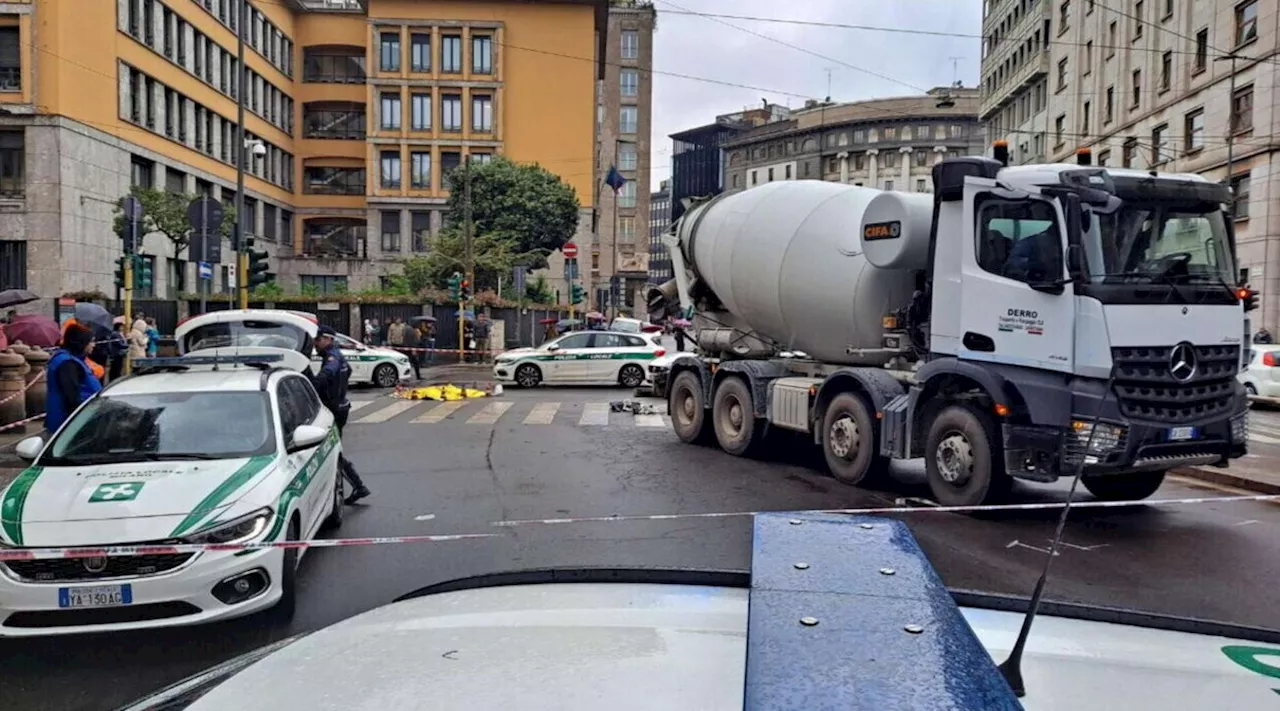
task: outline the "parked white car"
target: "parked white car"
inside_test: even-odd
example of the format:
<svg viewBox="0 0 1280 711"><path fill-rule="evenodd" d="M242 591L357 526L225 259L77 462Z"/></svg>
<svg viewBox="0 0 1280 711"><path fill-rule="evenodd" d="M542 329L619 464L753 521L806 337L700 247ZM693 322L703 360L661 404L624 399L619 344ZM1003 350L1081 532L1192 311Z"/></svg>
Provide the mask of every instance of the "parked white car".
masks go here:
<svg viewBox="0 0 1280 711"><path fill-rule="evenodd" d="M1257 396L1269 398L1280 397L1280 345L1268 344L1253 344L1250 351L1248 365L1238 376L1238 380L1244 385L1250 396Z"/></svg>
<svg viewBox="0 0 1280 711"><path fill-rule="evenodd" d="M621 333L605 331L576 331L549 341L535 348L521 348L504 352L495 359L494 372L495 379L502 382L512 382L522 387L534 387L540 384L589 384L620 385L630 388L636 388L645 380L648 362L667 353L658 335Z"/></svg>
<svg viewBox="0 0 1280 711"><path fill-rule="evenodd" d="M342 333L338 333L335 339L352 371L350 384L369 384L384 388L391 388L404 381L410 380L413 373L410 360L407 355L391 349L366 345ZM322 361L316 356L313 360L317 365Z"/></svg>
<svg viewBox="0 0 1280 711"><path fill-rule="evenodd" d="M229 353L146 360L140 373L116 381L80 407L47 443L39 436L20 441L16 452L31 463L0 495L0 549L129 545L208 544L312 539L323 528L341 525L344 493L338 467L341 445L332 414L323 406L309 380L293 369L245 363L277 348L253 348L254 353ZM0 637L63 634L185 625L241 616L269 608L286 619L294 613L299 549L270 548L245 551L209 551L67 559L37 559L0 561Z"/></svg>

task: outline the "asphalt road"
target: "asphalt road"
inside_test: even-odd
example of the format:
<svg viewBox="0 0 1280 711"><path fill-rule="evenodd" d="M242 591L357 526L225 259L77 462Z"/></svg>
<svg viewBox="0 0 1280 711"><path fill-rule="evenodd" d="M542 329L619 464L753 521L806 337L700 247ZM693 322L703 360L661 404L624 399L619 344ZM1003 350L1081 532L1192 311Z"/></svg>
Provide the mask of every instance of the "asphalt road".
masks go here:
<svg viewBox="0 0 1280 711"><path fill-rule="evenodd" d="M344 446L376 493L365 504L348 510L343 537L493 531L493 521L568 517L885 506L902 496L926 496L921 466L904 465L886 491L847 488L825 475L802 442L784 443L775 461L738 460L715 449L681 445L659 415L603 414L599 405L626 395L610 388L510 391L501 398L469 402L439 422L412 422L435 406L421 402L395 413L397 401L383 397L353 413ZM113 707L262 643L336 622L438 581L481 573L542 566L655 566L747 569L750 557L749 517L516 526L505 537L461 542L315 550L302 563L298 615L289 628L274 628L258 617L217 625L142 633L0 642L0 699L5 709L104 709ZM1280 628L1271 586L1280 574L1280 508L1259 502L1182 507L1082 510L1073 515L1048 590L1052 598ZM949 586L1027 595L1041 569L1056 511L977 516L929 513L904 516ZM1160 498L1223 494L1192 482L1172 480L1156 496ZM1021 501L1062 500L1067 486L1023 486L1016 490ZM354 677L337 683L367 683Z"/></svg>

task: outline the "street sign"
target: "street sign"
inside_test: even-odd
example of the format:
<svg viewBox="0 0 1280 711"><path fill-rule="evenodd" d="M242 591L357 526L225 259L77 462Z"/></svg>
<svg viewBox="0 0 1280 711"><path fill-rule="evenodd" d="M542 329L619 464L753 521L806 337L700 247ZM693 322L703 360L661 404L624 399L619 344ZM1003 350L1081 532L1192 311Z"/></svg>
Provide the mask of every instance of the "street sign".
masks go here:
<svg viewBox="0 0 1280 711"><path fill-rule="evenodd" d="M200 279L211 280L213 276L213 270L212 265L208 262L202 261L198 263L198 275Z"/></svg>
<svg viewBox="0 0 1280 711"><path fill-rule="evenodd" d="M565 258L570 259L576 258L578 254L578 249L575 243L571 242L567 242L562 248L562 252Z"/></svg>

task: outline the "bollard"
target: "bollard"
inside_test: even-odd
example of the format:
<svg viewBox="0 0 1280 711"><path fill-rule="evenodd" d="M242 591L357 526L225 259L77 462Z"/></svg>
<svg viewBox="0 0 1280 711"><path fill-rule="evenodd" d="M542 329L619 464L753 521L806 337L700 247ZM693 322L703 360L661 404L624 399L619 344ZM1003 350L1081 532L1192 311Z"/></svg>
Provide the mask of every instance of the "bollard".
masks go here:
<svg viewBox="0 0 1280 711"><path fill-rule="evenodd" d="M25 378L28 387L25 400L27 416L31 417L45 413L47 396L47 377L40 377L46 371L48 362L51 357L50 353L38 347L32 347L25 357L30 368Z"/></svg>
<svg viewBox="0 0 1280 711"><path fill-rule="evenodd" d="M25 375L30 369L25 358L11 350L0 352L0 426L7 425L25 419L26 413L25 399L22 393L25 386ZM23 425L9 431L25 433L27 426Z"/></svg>

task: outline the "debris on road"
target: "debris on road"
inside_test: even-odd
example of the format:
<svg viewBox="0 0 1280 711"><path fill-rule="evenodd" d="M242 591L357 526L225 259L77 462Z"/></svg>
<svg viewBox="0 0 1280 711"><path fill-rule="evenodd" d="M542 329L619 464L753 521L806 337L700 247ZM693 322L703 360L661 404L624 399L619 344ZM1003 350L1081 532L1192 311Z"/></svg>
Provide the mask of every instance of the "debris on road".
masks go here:
<svg viewBox="0 0 1280 711"><path fill-rule="evenodd" d="M659 414L652 404L643 403L630 399L625 400L615 401L610 402L610 408L612 412L629 412L635 415L648 415Z"/></svg>
<svg viewBox="0 0 1280 711"><path fill-rule="evenodd" d="M398 387L393 395L394 398L413 400L456 401L488 397L501 394L500 386L494 386L488 389L481 389L450 384L413 388Z"/></svg>

